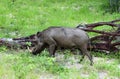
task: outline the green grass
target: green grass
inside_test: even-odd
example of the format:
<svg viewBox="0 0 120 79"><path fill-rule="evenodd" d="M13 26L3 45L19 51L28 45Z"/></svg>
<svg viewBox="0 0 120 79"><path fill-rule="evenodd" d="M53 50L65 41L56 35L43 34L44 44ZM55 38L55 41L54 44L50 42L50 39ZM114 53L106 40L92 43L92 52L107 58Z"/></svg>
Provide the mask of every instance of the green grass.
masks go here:
<svg viewBox="0 0 120 79"><path fill-rule="evenodd" d="M11 50L2 50L4 51L0 52L0 71L0 78L5 79L3 78L10 79L28 79L26 78L34 79L38 79L42 76L47 76L45 77L46 79L48 75L48 79L50 74L51 78L57 79L61 78L59 79L83 79L87 78L90 79L94 79L99 78L100 71L101 72L105 72L107 74L106 77L107 78L120 78L120 68L117 67L120 65L119 58L116 59L112 58L108 58L111 56L102 55L102 57L97 57L97 60L94 54L94 65L92 66L89 65L89 62L87 58L81 63L82 65L82 67L81 68L77 67L79 68L74 67L75 62L76 61L68 58L74 57L72 56L74 55L70 55L66 54L68 55L67 59L64 55L63 59L60 59L60 61L56 62L56 58L48 57L48 52L44 51L43 51L41 55L35 56L31 55L28 51L24 51L22 50L18 52ZM70 65L66 66L65 64L69 62L70 63L71 63ZM72 67L70 67L72 64L74 66ZM69 66L70 68L68 68Z"/></svg>
<svg viewBox="0 0 120 79"><path fill-rule="evenodd" d="M46 28L52 26L76 27L79 24L84 23L91 23L103 21L108 21L120 18L120 14L118 13L109 14L111 13L105 13L105 9L103 6L107 4L107 0L55 0L15 0L15 2L12 2L12 0L0 0L0 38L9 38L27 36L33 34L34 34L38 31L41 31ZM15 50L17 51L12 50L8 50L4 47L0 47L0 79L44 79L41 77L45 77L47 79L51 78L54 79L87 79L85 78L92 79L97 79L99 78L99 74L102 72L106 74L105 78L120 78L120 68L118 67L120 64L120 51L116 54L107 55L95 52L96 53L93 53L94 57L98 56L98 60L94 59L95 64L93 65L95 66L90 66L89 63L88 59L86 59L80 64L82 64L82 68L76 69L74 66L76 64L74 60L68 58L72 57L74 56L69 54L65 54L64 58L60 61L56 63L56 58L48 57L48 52L44 51L43 51L41 55L35 56L31 55L27 50ZM73 67L72 68L68 68L64 65L69 62L73 65ZM99 27L95 29L107 30L112 28L107 28ZM89 33L90 37L97 34ZM64 51L68 53L70 52L68 51ZM108 62L110 59L110 63Z"/></svg>
<svg viewBox="0 0 120 79"><path fill-rule="evenodd" d="M81 23L89 23L101 21L107 21L115 19L118 19L120 16L118 13L110 14L109 13L103 14L105 10L101 9L101 6L105 4L106 0L100 1L102 0L95 0L97 1L91 0L92 1L86 0L81 0L83 1L78 0L74 1L74 0L65 1L55 0L57 1L52 0L52 1L47 0L41 1L38 0L34 1L24 0L26 1L19 0L15 0L14 4L12 1L13 0L1 0L0 5L1 8L0 13L0 27L3 28L1 32L2 33L0 36L2 37L17 37L18 34L14 35L12 35L10 34L8 33L14 32L18 31L21 34L25 36L28 35L35 33L38 31L40 31L50 26L59 26L74 27ZM9 34L9 36L7 35Z"/></svg>

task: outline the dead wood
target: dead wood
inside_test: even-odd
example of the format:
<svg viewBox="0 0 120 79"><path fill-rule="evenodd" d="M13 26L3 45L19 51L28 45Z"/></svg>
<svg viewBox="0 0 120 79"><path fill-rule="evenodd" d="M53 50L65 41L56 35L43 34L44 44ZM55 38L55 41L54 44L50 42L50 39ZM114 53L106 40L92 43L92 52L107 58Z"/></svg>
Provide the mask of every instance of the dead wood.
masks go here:
<svg viewBox="0 0 120 79"><path fill-rule="evenodd" d="M115 20L107 22L100 22L88 24L80 25L77 26L77 28L79 28L87 32L91 32L98 33L98 35L90 38L91 44L92 45L88 46L88 49L94 51L107 51L111 52L120 51L120 24L117 22L120 22L120 19L116 19L118 20ZM5 47L16 49L16 48L27 49L29 46L29 48L33 47L37 44L36 35L37 34L34 34L26 37L16 38L1 38L0 41L0 46L7 46ZM106 26L116 28L118 29L114 31L114 30L111 32L102 31L98 30L94 30L94 28L99 26L103 26L104 25L108 25L103 27L107 28L105 27L108 27Z"/></svg>

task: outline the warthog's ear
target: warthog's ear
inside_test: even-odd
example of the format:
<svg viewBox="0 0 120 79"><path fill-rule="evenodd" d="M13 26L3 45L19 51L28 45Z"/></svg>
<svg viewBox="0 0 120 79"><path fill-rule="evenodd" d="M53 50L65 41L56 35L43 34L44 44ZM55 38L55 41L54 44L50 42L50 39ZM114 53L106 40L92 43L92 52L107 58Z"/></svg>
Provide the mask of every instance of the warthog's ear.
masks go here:
<svg viewBox="0 0 120 79"><path fill-rule="evenodd" d="M42 32L37 32L37 37L40 37Z"/></svg>

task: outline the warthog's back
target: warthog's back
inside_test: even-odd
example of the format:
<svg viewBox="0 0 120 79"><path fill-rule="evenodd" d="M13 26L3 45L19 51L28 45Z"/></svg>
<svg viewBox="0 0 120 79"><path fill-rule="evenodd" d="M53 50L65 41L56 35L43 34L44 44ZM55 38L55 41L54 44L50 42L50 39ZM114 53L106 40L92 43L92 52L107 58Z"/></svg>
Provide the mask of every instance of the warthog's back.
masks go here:
<svg viewBox="0 0 120 79"><path fill-rule="evenodd" d="M71 47L76 46L80 44L85 43L87 42L88 44L88 37L86 33L86 32L83 31L83 30L76 28L70 28L56 27L52 27L48 28L48 29L43 31L44 35L44 38L52 38L56 41L58 45L65 47Z"/></svg>

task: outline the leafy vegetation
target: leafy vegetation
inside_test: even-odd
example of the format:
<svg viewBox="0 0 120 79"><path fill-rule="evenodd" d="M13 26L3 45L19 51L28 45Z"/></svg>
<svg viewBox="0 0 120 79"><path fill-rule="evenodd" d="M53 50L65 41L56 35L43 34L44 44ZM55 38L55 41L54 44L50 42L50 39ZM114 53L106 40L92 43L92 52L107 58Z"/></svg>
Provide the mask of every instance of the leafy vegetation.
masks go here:
<svg viewBox="0 0 120 79"><path fill-rule="evenodd" d="M41 31L46 28L52 26L53 26L76 27L78 24L83 23L91 23L101 21L109 21L114 19L118 19L120 16L120 14L118 13L109 14L111 13L105 13L105 9L104 11L103 7L107 2L107 0L68 0L70 1L64 0L13 0L0 0L0 38L9 38L27 36L36 33L37 31ZM47 51L43 51L40 55L34 56L30 54L31 53L26 50L8 50L4 47L0 47L0 79L44 79L42 78L51 79L86 79L86 78L90 79L94 79L101 78L101 79L108 78L115 79L113 78L119 79L120 77L120 52L110 55L100 54L102 53L96 52L92 53L94 56L94 66L90 66L87 58L80 64L76 61L80 59L80 56L72 55L71 56L70 51L65 51L65 56L62 57L62 54L61 54L54 58L48 56L48 52ZM89 33L90 37L91 36L95 34ZM97 28L100 29L107 29L105 28Z"/></svg>
<svg viewBox="0 0 120 79"><path fill-rule="evenodd" d="M106 6L107 11L112 13L115 12L120 12L120 0L109 0L107 5L103 5Z"/></svg>

